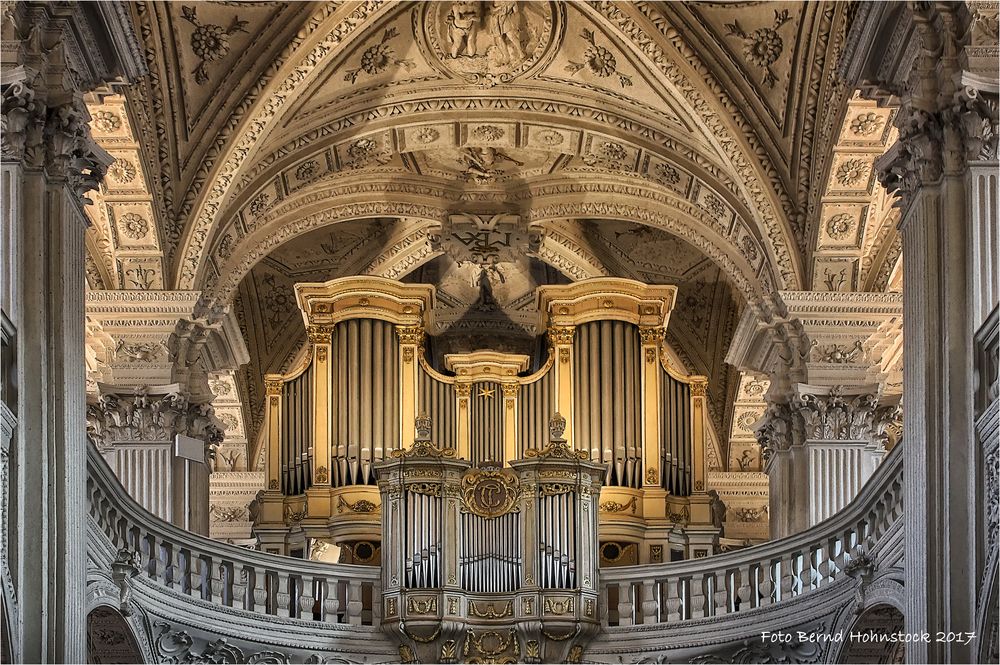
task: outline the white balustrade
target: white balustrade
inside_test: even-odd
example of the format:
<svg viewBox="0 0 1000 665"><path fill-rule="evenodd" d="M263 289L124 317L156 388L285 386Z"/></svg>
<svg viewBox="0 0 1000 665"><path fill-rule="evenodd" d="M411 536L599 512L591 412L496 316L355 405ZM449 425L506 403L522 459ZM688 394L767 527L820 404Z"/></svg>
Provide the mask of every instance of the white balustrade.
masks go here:
<svg viewBox="0 0 1000 665"><path fill-rule="evenodd" d="M372 625L380 616L379 568L344 564L328 564L257 552L205 538L179 528L154 516L132 499L97 451L91 447L88 452L88 493L90 526L106 539L114 549L127 548L138 555L140 574L165 588L219 605L263 614L356 625ZM339 596L340 583L345 582L347 593L346 609Z"/></svg>
<svg viewBox="0 0 1000 665"><path fill-rule="evenodd" d="M633 622L633 588L639 588L641 595L641 623L673 622L745 611L787 601L820 589L845 577L848 562L859 555L859 546L870 551L890 530L902 514L902 456L905 443L901 442L888 455L856 497L836 515L797 535L717 556L662 564L605 568L600 572L602 625L630 626Z"/></svg>

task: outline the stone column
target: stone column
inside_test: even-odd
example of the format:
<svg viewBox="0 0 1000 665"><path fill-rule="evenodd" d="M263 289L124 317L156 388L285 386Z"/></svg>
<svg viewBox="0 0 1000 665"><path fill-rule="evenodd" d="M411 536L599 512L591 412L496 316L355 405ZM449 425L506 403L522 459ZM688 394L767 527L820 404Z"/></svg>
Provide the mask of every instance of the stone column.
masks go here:
<svg viewBox="0 0 1000 665"><path fill-rule="evenodd" d="M801 449L801 436L797 436L791 405L795 384L806 381L805 361L808 355L809 341L799 321L792 318L780 297L775 296L746 308L725 361L742 370L768 376L770 383L764 397L768 406L764 415L754 428L762 450L763 470L769 475L769 507L771 538L777 538L803 531L808 526L808 494L801 480L805 471L804 453Z"/></svg>
<svg viewBox="0 0 1000 665"><path fill-rule="evenodd" d="M852 500L876 468L892 439L887 433L898 417L899 393L902 387L899 359L901 305L899 294L818 292L784 292L747 312L738 330L727 360L745 370L767 374L772 382L765 397L769 407L755 428L764 456L764 469L770 478L769 507L771 535L776 538L794 534L832 516Z"/></svg>
<svg viewBox="0 0 1000 665"><path fill-rule="evenodd" d="M200 292L141 290L104 290L87 293L87 312L89 324L88 348L108 349L101 374L114 383L99 383L89 394L88 425L91 437L123 484L136 500L158 517L207 536L209 516L209 475L216 445L222 441L220 424L214 417L205 363L213 369L232 368L245 361L246 355L239 333L226 326L226 313L202 303ZM207 447L205 461L192 461L177 457L176 435L200 437ZM192 431L193 419L202 424Z"/></svg>
<svg viewBox="0 0 1000 665"><path fill-rule="evenodd" d="M899 201L903 250L904 364L906 383L904 422L905 545L907 604L904 613L907 633L974 632L975 618L978 526L973 507L985 501L977 484L977 453L973 422L973 339L977 323L996 305L995 236L996 203L995 176L997 165L997 9L995 3L962 3L914 3L895 13L877 3L864 7L856 22L866 27L850 31L843 68L848 83L881 102L901 105L896 120L900 140L875 164L883 184ZM910 662L975 662L979 642L934 641L907 644L906 657ZM898 34L901 46L892 58L885 58L877 45Z"/></svg>
<svg viewBox="0 0 1000 665"><path fill-rule="evenodd" d="M11 653L22 662L83 662L85 658L86 502L86 445L84 411L84 237L86 222L82 207L84 194L96 187L112 159L92 141L82 94L121 77L134 78L143 65L127 8L108 6L94 12L72 3L19 2L4 6L2 96L2 192L0 265L6 266L2 305L17 348L4 348L13 355L16 396L9 395L16 423L11 443L11 502L15 518L10 524L10 581L17 603L8 608L12 629ZM99 54L88 46L91 42L108 45ZM82 34L94 41L81 43Z"/></svg>

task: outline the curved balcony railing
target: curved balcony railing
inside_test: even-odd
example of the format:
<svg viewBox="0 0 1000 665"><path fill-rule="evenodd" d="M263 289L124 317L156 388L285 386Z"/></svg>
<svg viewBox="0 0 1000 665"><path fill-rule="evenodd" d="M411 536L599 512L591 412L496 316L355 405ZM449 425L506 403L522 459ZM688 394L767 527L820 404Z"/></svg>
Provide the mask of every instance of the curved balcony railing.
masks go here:
<svg viewBox="0 0 1000 665"><path fill-rule="evenodd" d="M898 445L887 457L857 497L837 515L796 536L714 557L662 564L602 569L600 577L600 608L603 626L668 623L737 613L773 605L807 594L864 570L871 562L871 556L902 514L902 445ZM248 550L201 537L159 520L132 500L95 449L88 450L88 499L92 523L116 549L135 552L140 573L165 588L220 605L264 615L348 625L380 625L380 600L379 568L352 565L319 563Z"/></svg>
<svg viewBox="0 0 1000 665"><path fill-rule="evenodd" d="M827 586L847 576L856 575L871 563L871 555L902 514L902 442L891 451L855 499L835 516L797 535L722 555L671 563L601 569L600 577L602 624L608 626L666 623L731 614L776 604Z"/></svg>
<svg viewBox="0 0 1000 665"><path fill-rule="evenodd" d="M112 471L93 447L89 447L87 492L90 517L97 529L107 537L115 549L131 551L142 575L169 589L220 605L262 614L336 624L379 625L380 593L378 567L322 563L253 551L199 536L165 522L149 513L129 496Z"/></svg>

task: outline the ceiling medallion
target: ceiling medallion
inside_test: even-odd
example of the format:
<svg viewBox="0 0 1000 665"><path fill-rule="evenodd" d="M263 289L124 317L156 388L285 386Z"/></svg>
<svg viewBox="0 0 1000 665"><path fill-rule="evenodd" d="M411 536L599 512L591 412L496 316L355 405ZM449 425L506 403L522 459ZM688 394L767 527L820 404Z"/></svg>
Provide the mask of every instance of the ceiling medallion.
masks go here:
<svg viewBox="0 0 1000 665"><path fill-rule="evenodd" d="M489 86L510 82L547 62L555 53L555 43L562 33L562 9L553 2L522 2L511 0L493 0L489 2L464 1L448 3L423 3L414 13L415 29L421 49L433 65L450 77L458 77L474 84Z"/></svg>

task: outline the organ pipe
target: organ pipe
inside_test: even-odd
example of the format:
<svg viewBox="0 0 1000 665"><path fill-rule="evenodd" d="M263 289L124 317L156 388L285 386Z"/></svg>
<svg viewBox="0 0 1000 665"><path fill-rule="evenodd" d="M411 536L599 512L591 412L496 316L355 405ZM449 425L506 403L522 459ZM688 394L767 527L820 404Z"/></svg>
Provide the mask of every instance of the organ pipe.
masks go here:
<svg viewBox="0 0 1000 665"><path fill-rule="evenodd" d="M381 507L363 509L371 516L363 518L353 506L372 506L376 466L396 453L431 444L478 467L491 461L501 468L541 453L552 445L548 422L555 412L567 416L567 430L559 444L600 464L611 505L633 505L621 518L664 519L667 504L646 491L685 498L704 491L703 432L704 378L679 375L665 364L661 348L674 287L645 285L627 280L597 279L556 287L539 287L538 308L551 353L544 366L528 376L530 357L489 351L447 355L440 372L423 355L434 288L375 278L351 278L296 287L314 352L297 375L267 377L268 491L288 496L310 493L281 518L266 520L274 534L305 518L287 519L289 514L319 517L371 520ZM454 513L454 526L444 528L440 495L426 488L403 491L400 516L407 539L397 574L402 583L425 587L442 584L445 576L440 541L448 529L461 535L460 552L450 564L455 585L472 592L505 592L525 582L525 565L537 566L537 583L560 589L579 583L576 559L580 529L597 515L583 516L572 492L554 489L537 497L528 523L520 513L491 517ZM427 415L427 435L413 436L414 414ZM531 530L530 556L517 548L526 528Z"/></svg>
<svg viewBox="0 0 1000 665"><path fill-rule="evenodd" d="M604 320L584 323L578 326L574 343L574 411L577 415L576 439L578 448L588 450L592 459L609 464L605 485L639 488L642 484L642 454L640 433L642 426L637 384L641 370L641 344L637 327L627 322Z"/></svg>

